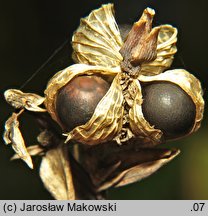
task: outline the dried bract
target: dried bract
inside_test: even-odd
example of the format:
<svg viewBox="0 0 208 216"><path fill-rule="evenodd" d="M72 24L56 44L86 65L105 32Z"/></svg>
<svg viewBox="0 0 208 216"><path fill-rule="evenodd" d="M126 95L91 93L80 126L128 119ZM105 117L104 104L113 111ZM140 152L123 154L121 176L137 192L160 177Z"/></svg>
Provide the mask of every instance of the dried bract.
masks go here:
<svg viewBox="0 0 208 216"><path fill-rule="evenodd" d="M19 126L18 116L20 115L22 111L21 110L18 114L14 113L12 115L6 122L5 125L5 130L3 138L6 144L11 144L13 149L22 160L24 160L31 169L33 168L33 164L30 155L27 150L25 146L24 140L20 131Z"/></svg>
<svg viewBox="0 0 208 216"><path fill-rule="evenodd" d="M47 152L43 157L42 162L40 168L40 176L45 186L51 193L55 199L60 200L74 200L75 198L75 193L72 179L69 161L67 158L67 153L66 148L64 148L61 144L58 148L52 149Z"/></svg>
<svg viewBox="0 0 208 216"><path fill-rule="evenodd" d="M10 89L6 91L5 91L4 95L7 102L12 106L17 109L21 109L24 108L27 110L35 112L45 112L46 110L38 106L40 105L44 102L45 98L40 96L36 94L30 93L23 93L22 91L15 89Z"/></svg>

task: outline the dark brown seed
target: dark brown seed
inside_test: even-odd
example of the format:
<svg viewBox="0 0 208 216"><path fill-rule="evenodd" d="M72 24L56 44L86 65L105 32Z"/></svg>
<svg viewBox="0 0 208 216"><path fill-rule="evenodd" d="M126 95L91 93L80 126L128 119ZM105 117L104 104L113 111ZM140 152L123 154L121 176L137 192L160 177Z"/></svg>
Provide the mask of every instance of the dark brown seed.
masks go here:
<svg viewBox="0 0 208 216"><path fill-rule="evenodd" d="M93 114L96 107L99 102L107 92L110 86L105 80L100 77L96 76L80 76L75 78L62 88L58 94L56 102L56 110L59 118L62 123L65 127L65 130L71 130L77 126L82 125L89 121Z"/></svg>
<svg viewBox="0 0 208 216"><path fill-rule="evenodd" d="M173 139L178 138L187 134L193 127L195 120L196 113L196 109L195 105L190 97L178 86L174 84L167 82L157 82L143 87L143 102L142 106L143 112L145 118L151 125L155 125L155 128L162 130L166 139Z"/></svg>

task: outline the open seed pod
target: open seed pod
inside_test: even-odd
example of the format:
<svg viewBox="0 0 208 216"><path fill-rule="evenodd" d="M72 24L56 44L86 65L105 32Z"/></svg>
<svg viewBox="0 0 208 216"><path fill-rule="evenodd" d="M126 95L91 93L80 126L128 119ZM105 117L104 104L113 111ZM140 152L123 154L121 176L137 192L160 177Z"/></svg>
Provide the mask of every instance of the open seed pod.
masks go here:
<svg viewBox="0 0 208 216"><path fill-rule="evenodd" d="M79 126L73 129L68 135L67 140L74 139L80 142L91 144L95 144L109 140L110 140L121 130L122 126L122 118L124 109L122 105L123 101L122 91L119 83L118 74L116 77L115 74L119 71L119 68L108 68L96 66L91 66L82 64L78 64L70 67L62 71L57 74L51 79L45 92L46 96L46 106L53 119L57 121L61 125L62 125L56 112L56 98L58 91L62 87L77 75L83 75L81 74L89 75L93 74L115 76L110 88L102 99L98 104L91 119L84 125Z"/></svg>
<svg viewBox="0 0 208 216"><path fill-rule="evenodd" d="M174 124L177 124L175 118L180 118L179 123L181 119L181 115L188 115L189 120L185 119L184 121L188 121L189 126L186 127L184 134L180 135L176 134L176 136L170 139L175 139L183 137L181 136L186 136L198 130L200 126L201 121L203 117L204 106L204 102L202 96L202 90L201 85L198 79L186 71L182 69L176 69L174 70L170 70L160 74L153 76L148 76L140 75L138 78L142 85L146 84L151 85L155 85L158 83L163 83L163 85L175 85L179 87L178 92L169 92L168 88L166 91L167 96L165 96L161 99L166 100L159 105L163 106L166 102L170 106L177 107L176 111L173 113L169 109L170 113L162 114L162 116L170 117L164 121ZM160 142L162 137L163 131L152 129L154 128L145 118L143 112L144 109L143 104L143 100L149 100L144 96L142 99L142 93L140 85L138 88L139 89L133 106L130 110L130 122L131 128L133 132L136 136L144 136L143 142L156 144ZM182 97L179 93L184 93L187 98L189 97L188 102L183 107L183 101ZM158 116L161 115L162 109L156 111ZM178 107L174 106L174 102L176 105L178 102ZM156 99L151 99L153 100L157 103ZM193 102L193 110L191 107ZM177 126L179 131L181 128ZM185 112L189 112L189 116L187 113ZM178 116L176 117L174 115L174 114ZM177 131L177 128L174 130ZM155 108L157 107L155 104ZM167 139L167 135L165 138ZM159 101L159 94L158 99ZM175 101L172 100L175 99ZM145 130L142 129L145 128Z"/></svg>
<svg viewBox="0 0 208 216"><path fill-rule="evenodd" d="M75 140L82 143L90 145L97 144L111 140L115 140L119 143L125 142L134 137L138 137L142 143L147 143L151 145L156 145L169 138L160 127L149 121L143 113L143 102L145 99L143 95L143 87L152 83L159 82L167 82L178 86L190 99L194 104L194 122L187 131L186 135L195 131L199 128L203 113L204 104L200 82L192 75L184 70L163 71L170 67L175 53L176 53L177 29L169 25L161 25L152 29L152 22L155 11L149 8L145 9L143 14L139 21L135 23L124 41L122 41L120 33L114 17L113 4L107 4L98 9L93 11L85 18L81 19L80 25L74 34L72 40L73 50L74 48L73 58L78 64L73 65L57 73L49 82L45 92L45 106L52 117L62 127L67 138L66 142L70 140ZM66 127L60 117L59 108L65 104L57 104L59 101L59 92L80 76L100 77L108 83L110 87L100 99L95 107L91 116L84 123L76 125L72 128ZM73 114L70 114L67 121L73 120ZM84 109L88 109L84 104Z"/></svg>
<svg viewBox="0 0 208 216"><path fill-rule="evenodd" d="M164 73L162 73L153 77L150 77L141 75L138 79L142 82L150 82L167 81L179 86L191 99L194 103L196 112L195 119L192 129L191 128L190 133L197 131L200 127L202 118L203 118L204 106L204 101L202 96L203 94L201 84L199 80L194 76L185 70L181 69L177 69L173 70L169 70Z"/></svg>

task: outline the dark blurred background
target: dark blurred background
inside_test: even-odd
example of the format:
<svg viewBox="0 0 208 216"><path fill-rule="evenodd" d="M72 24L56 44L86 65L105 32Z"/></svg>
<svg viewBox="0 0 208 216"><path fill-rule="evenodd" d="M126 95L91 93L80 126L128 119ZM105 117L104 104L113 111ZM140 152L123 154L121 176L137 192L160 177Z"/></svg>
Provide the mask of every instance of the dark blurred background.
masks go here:
<svg viewBox="0 0 208 216"><path fill-rule="evenodd" d="M3 92L9 88L19 88L55 50L59 46L68 39L71 40L72 33L78 27L80 18L88 15L91 10L100 7L101 4L109 2L94 0L95 1L79 0L74 1L66 0L53 1L45 0L19 0L1 1L0 14L0 24L1 28L0 33L0 72L1 76L0 83L0 109L1 133L2 135L4 122L8 117L13 109L3 100ZM169 147L181 149L181 154L169 164L161 169L154 175L142 181L122 188L109 190L109 199L208 199L208 141L207 124L208 119L205 108L205 117L200 130L195 134L190 137L181 140L166 144ZM207 101L208 64L207 55L208 45L207 41L208 37L207 13L208 1L204 0L193 1L183 0L166 1L130 0L121 0L117 1L112 1L115 5L116 16L118 23L132 23L141 16L142 11L148 6L154 8L156 12L154 23L155 25L164 24L171 24L179 29L177 48L179 49L172 68L185 68L199 78L202 82L203 88L205 92L205 100ZM38 174L38 167L36 166L34 170L30 170L22 161L16 161L10 162L10 158L13 154L12 149L4 145L1 138L0 149L0 199L53 199L50 195L44 188ZM34 92L43 95L43 91L49 78L53 76L57 71L71 64L70 56L71 50L69 41L61 51L36 77L22 89L26 92ZM21 118L21 129L28 144L35 144L38 131L37 126L30 116ZM38 158L34 160L38 164L39 160Z"/></svg>

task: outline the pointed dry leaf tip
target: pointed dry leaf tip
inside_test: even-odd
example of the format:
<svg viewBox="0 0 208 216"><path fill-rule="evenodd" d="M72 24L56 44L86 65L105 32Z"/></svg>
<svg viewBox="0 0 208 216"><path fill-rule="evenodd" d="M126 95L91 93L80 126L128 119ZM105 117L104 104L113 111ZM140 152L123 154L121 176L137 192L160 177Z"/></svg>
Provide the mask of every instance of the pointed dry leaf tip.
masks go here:
<svg viewBox="0 0 208 216"><path fill-rule="evenodd" d="M158 151L161 151L161 155L158 155L158 158L156 159L151 160L151 159L148 161L137 165L127 169L120 173L119 176L122 176L122 179L114 186L117 187L124 186L141 180L151 175L157 171L160 168L169 162L177 156L180 152L180 150L173 150L161 149ZM157 154L158 154L156 149L155 149L152 149L152 155ZM154 151L154 150L155 150L155 154Z"/></svg>
<svg viewBox="0 0 208 216"><path fill-rule="evenodd" d="M131 30L128 35L126 40L120 51L122 55L124 60L121 64L122 69L127 72L131 72L133 69L133 67L140 67L141 63L153 61L157 56L157 39L159 31L159 28L154 28L152 31L152 23L153 17L155 13L153 9L149 8L145 9L142 16L139 21L134 24ZM140 68L136 68L133 70L137 70Z"/></svg>
<svg viewBox="0 0 208 216"><path fill-rule="evenodd" d="M45 112L46 110L42 108L39 107L39 105L40 105L44 102L45 98L40 96L36 94L30 93L23 93L22 91L15 89L8 89L4 94L6 101L12 106L17 109L21 109L24 108L30 111L39 112Z"/></svg>
<svg viewBox="0 0 208 216"><path fill-rule="evenodd" d="M33 165L32 160L25 146L24 140L21 133L19 129L19 125L18 116L24 111L22 110L18 113L13 113L11 117L6 121L5 126L5 131L3 137L4 140L6 144L11 144L14 150L21 159L25 161L28 166L32 169L33 169Z"/></svg>
<svg viewBox="0 0 208 216"><path fill-rule="evenodd" d="M49 150L43 158L41 163L40 170L40 176L45 186L55 199L60 200L75 200L75 193L73 181L71 171L71 167L70 162L67 155L67 148L63 148L63 146L59 144L59 147Z"/></svg>
<svg viewBox="0 0 208 216"><path fill-rule="evenodd" d="M170 149L146 148L132 148L123 145L118 149L110 147L111 148L98 165L98 166L93 169L95 180L97 180L98 190L99 191L105 190L113 186L116 187L122 186L136 182L141 180L151 175L164 165L169 162L178 155L180 151L176 149L168 150ZM130 154L130 157L125 156ZM113 172L109 172L110 169ZM101 155L106 154L105 152ZM100 158L96 159L99 161ZM92 164L93 160L90 161Z"/></svg>

